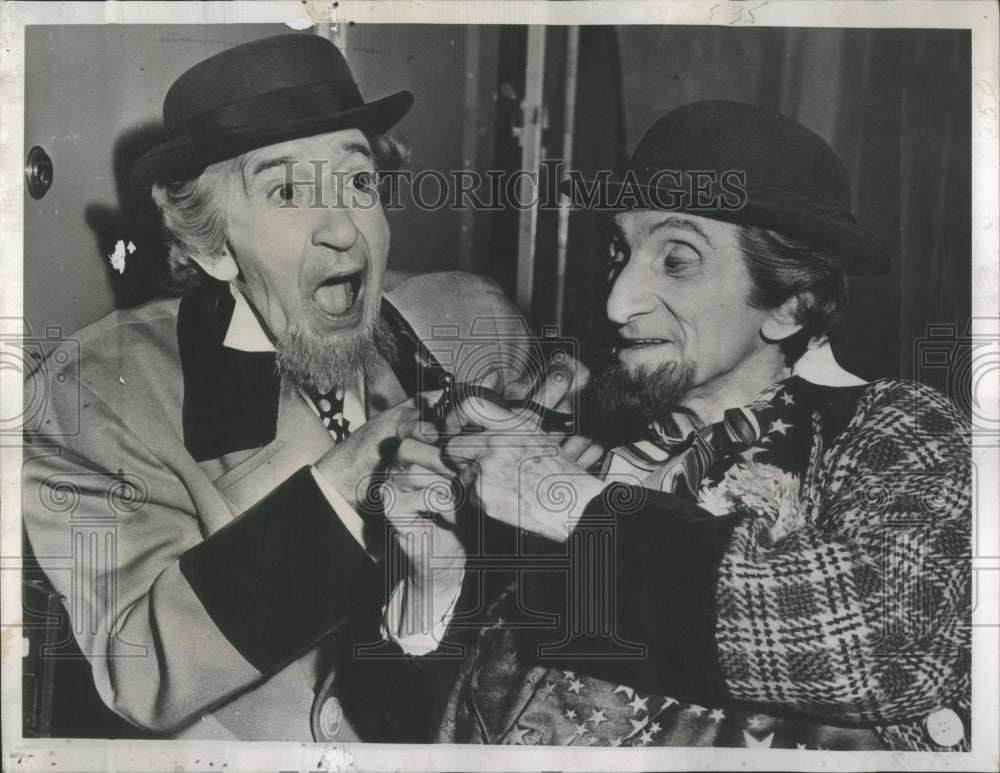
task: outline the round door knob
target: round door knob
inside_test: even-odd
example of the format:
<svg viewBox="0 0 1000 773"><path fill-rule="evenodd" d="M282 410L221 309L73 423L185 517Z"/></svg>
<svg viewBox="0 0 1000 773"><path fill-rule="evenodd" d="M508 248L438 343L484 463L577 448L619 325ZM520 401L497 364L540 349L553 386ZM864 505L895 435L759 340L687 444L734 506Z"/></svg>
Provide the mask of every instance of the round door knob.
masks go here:
<svg viewBox="0 0 1000 773"><path fill-rule="evenodd" d="M51 186L53 181L53 164L51 159L41 146L34 146L29 150L26 161L25 174L27 187L31 196L36 199L42 198Z"/></svg>

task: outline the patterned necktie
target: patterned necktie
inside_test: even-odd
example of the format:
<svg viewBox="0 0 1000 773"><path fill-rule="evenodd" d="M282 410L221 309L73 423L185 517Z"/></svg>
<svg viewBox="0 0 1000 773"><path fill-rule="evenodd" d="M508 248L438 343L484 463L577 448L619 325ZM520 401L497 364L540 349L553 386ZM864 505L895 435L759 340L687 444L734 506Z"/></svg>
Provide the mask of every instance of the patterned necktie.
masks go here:
<svg viewBox="0 0 1000 773"><path fill-rule="evenodd" d="M778 406L778 400L785 392L783 384L779 383L770 387L745 407L726 410L722 421L691 432L685 437L672 438L660 435L654 439L624 445L611 450L605 460L601 476L606 479L618 479L624 482L639 482L646 488L677 494L696 499L703 480L717 459L733 456L754 445L775 426L791 426L783 423L777 425L782 409L793 403L790 395L782 400L783 405Z"/></svg>
<svg viewBox="0 0 1000 773"><path fill-rule="evenodd" d="M338 387L322 394L309 390L309 396L317 410L324 425L331 433L338 443L350 436L350 422L344 417L344 391L342 387Z"/></svg>

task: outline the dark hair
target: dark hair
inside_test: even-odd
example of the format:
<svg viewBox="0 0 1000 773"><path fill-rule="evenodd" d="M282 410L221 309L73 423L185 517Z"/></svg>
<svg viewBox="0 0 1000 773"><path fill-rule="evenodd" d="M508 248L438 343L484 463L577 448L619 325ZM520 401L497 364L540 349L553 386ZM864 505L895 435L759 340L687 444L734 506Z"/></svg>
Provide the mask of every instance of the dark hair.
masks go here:
<svg viewBox="0 0 1000 773"><path fill-rule="evenodd" d="M220 209L216 205L216 195L220 182L239 167L239 157L216 163L204 170L196 179L169 183L155 183L152 187L152 196L162 215L164 239L167 247L166 268L162 281L168 289L178 291L201 282L206 277L196 259L216 256L222 251L226 240L226 225ZM409 145L403 137L393 134L365 135L371 147L376 171L395 171L401 169L409 159Z"/></svg>
<svg viewBox="0 0 1000 773"><path fill-rule="evenodd" d="M842 261L830 250L819 244L791 238L770 230L755 226L740 226L740 244L752 282L752 287L748 301L751 306L761 309L774 309L796 295L800 300L795 320L803 325L801 330L780 344L790 365L801 356L812 341L826 336L847 306L846 276Z"/></svg>

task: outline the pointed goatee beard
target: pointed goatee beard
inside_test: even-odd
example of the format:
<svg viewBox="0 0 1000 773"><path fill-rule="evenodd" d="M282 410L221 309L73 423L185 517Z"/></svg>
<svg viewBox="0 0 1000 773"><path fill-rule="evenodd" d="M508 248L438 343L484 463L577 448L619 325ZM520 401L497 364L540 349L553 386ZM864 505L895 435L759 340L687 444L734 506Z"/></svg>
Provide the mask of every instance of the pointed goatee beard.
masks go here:
<svg viewBox="0 0 1000 773"><path fill-rule="evenodd" d="M619 361L614 362L593 376L587 386L592 398L603 408L611 414L621 416L623 421L645 425L655 422L661 425L669 425L671 412L676 409L690 392L694 384L696 366L694 362L686 360L677 362L669 362L653 367L643 365L633 369L625 366Z"/></svg>
<svg viewBox="0 0 1000 773"><path fill-rule="evenodd" d="M384 363L392 365L397 357L396 341L388 326L380 316L375 315L363 330L348 337L336 337L322 336L298 324L291 325L276 343L276 361L279 371L298 384L323 394L335 388L351 386L358 374L372 371Z"/></svg>

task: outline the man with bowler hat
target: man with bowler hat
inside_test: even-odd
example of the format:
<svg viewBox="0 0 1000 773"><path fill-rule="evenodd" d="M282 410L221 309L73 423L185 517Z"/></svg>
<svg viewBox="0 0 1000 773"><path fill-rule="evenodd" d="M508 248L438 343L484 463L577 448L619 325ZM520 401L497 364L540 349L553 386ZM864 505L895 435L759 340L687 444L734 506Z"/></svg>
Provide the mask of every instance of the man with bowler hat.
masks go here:
<svg viewBox="0 0 1000 773"><path fill-rule="evenodd" d="M518 316L497 287L458 273L418 276L383 294L390 233L378 195L378 172L400 164L401 147L385 134L409 109L414 97L407 91L365 102L339 49L316 34L288 34L237 46L192 66L168 89L163 108L167 139L137 159L130 179L135 192L153 197L163 217L172 278L184 294L111 315L78 333L79 348L56 355L31 378L50 399L43 428L27 438L23 514L32 548L66 603L77 641L90 660L98 693L117 714L154 734L187 738L312 741L318 725L331 740L397 740L408 735L374 700L350 701L367 690L359 681L391 667L389 660L355 660L355 647L382 647L381 654L423 653L435 645L430 626L402 627L428 580L408 575L397 586L377 560L388 544L381 513L371 508L365 486L421 412L415 392L430 386L436 362L424 346L434 324L446 324L465 336L476 319L478 340L490 342L490 320ZM443 572L434 585L440 619L454 599L461 574ZM398 684L395 701L423 710L423 698ZM386 643L385 629L417 631ZM511 338L495 327L497 356ZM386 608L400 612L401 620L383 621ZM462 371L458 351L448 369ZM79 432L66 430L79 415ZM312 705L322 686L323 704Z"/></svg>
<svg viewBox="0 0 1000 773"><path fill-rule="evenodd" d="M963 750L969 744L971 460L968 422L944 395L914 382L885 379L867 382L841 369L831 352L826 334L846 304L846 276L885 272L891 255L851 214L849 180L838 158L820 137L784 116L746 104L710 100L675 108L657 121L640 142L609 201L624 191L609 241L607 316L618 333L614 359L586 387L608 416L635 421L641 429L606 455L599 475L565 457L556 434L504 433L519 418L493 404L471 399L457 406L454 423L476 421L485 431L453 438L442 450L441 476L455 467L482 515L517 527L533 539L522 573L491 613L502 624L483 627L452 698L440 740L552 745L706 745L811 749ZM385 485L405 490L419 461L415 453ZM511 624L531 610L533 628Z"/></svg>

